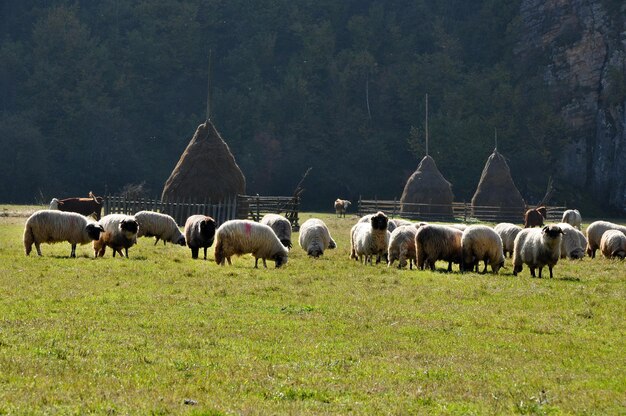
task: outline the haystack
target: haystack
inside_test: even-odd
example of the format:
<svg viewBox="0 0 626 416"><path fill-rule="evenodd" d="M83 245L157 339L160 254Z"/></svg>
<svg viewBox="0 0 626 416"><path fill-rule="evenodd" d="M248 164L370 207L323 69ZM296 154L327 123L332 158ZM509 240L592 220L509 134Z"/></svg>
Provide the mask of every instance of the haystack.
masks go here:
<svg viewBox="0 0 626 416"><path fill-rule="evenodd" d="M204 123L199 125L194 135L165 184L161 199L171 201L191 198L198 201L209 200L213 202L219 202L245 192L245 178L228 146L210 121L208 120Z"/></svg>
<svg viewBox="0 0 626 416"><path fill-rule="evenodd" d="M484 168L476 191L472 199L472 209L476 218L493 220L494 219L488 218L477 207L483 206L492 207L496 207L500 209L500 213L496 215L498 221L519 221L523 216L525 208L525 201L516 186L512 178L509 167L504 158L496 149L489 157Z"/></svg>
<svg viewBox="0 0 626 416"><path fill-rule="evenodd" d="M401 199L401 213L407 216L416 217L427 215L431 218L435 217L443 219L449 219L453 218L452 204L454 197L450 184L439 171L433 158L429 156L425 156L421 161L417 169L409 178L405 186ZM425 205L410 205L412 204L427 204Z"/></svg>

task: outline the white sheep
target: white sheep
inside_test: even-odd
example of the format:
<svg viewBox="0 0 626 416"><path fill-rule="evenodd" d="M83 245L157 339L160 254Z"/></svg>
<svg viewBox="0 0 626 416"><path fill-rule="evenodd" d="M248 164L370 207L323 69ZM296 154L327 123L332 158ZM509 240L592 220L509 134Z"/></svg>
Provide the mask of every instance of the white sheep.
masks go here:
<svg viewBox="0 0 626 416"><path fill-rule="evenodd" d="M117 252L123 257L122 249L124 249L126 258L128 255L128 249L136 244L138 231L140 227L134 216L122 214L110 214L100 218L100 223L104 230L99 239L93 242L94 253L96 257L103 257L107 246L112 248L114 258Z"/></svg>
<svg viewBox="0 0 626 416"><path fill-rule="evenodd" d="M268 225L275 233L283 245L289 249L292 247L291 238L292 231L292 227L290 221L286 218L280 215L271 213L265 215L260 222L262 224Z"/></svg>
<svg viewBox="0 0 626 416"><path fill-rule="evenodd" d="M316 218L312 218L305 221L300 227L299 244L302 249L307 252L308 255L316 258L323 254L325 249L332 249L336 248L336 244L331 236L328 228L322 220Z"/></svg>
<svg viewBox="0 0 626 416"><path fill-rule="evenodd" d="M583 233L568 223L558 223L557 226L561 228L563 232L561 246L561 258L578 259L582 259L585 255L585 249L587 245L587 241Z"/></svg>
<svg viewBox="0 0 626 416"><path fill-rule="evenodd" d="M606 230L601 239L600 245L600 249L603 255L607 258L613 258L617 257L623 260L626 256L626 236L621 232L617 230Z"/></svg>
<svg viewBox="0 0 626 416"><path fill-rule="evenodd" d="M523 270L523 264L527 264L531 272L531 277L536 277L534 269L539 268L539 278L542 277L542 268L547 265L549 268L551 279L553 276L553 268L557 263L561 255L561 244L563 231L557 225L546 225L542 229L530 228L523 229L517 236L515 240L514 247L513 264L514 268L513 273L515 275Z"/></svg>
<svg viewBox="0 0 626 416"><path fill-rule="evenodd" d="M386 215L382 212L367 216L367 221L360 220L351 230L351 258L357 259L363 263L372 262L372 256L376 255L376 264L380 263L382 257L386 256L387 252L390 234L388 227L389 221Z"/></svg>
<svg viewBox="0 0 626 416"><path fill-rule="evenodd" d="M247 220L230 220L222 224L216 231L215 260L217 264L224 265L226 260L231 266L231 256L251 253L255 258L255 268L258 268L258 260L262 259L264 267L267 267L266 263L266 259L274 260L277 268L287 263L288 259L288 251L280 241L272 229L266 225Z"/></svg>
<svg viewBox="0 0 626 416"><path fill-rule="evenodd" d="M413 263L416 262L415 237L418 229L413 225L403 225L396 228L390 235L388 250L388 267L392 266L395 260L399 261L398 268L404 268L409 260L409 268L413 269Z"/></svg>
<svg viewBox="0 0 626 416"><path fill-rule="evenodd" d="M40 243L46 243L69 242L71 245L71 250L70 257L76 257L76 246L79 244L85 244L98 239L103 229L101 225L89 218L77 213L52 210L40 210L31 215L26 222L23 236L23 240L26 256L30 254L33 244L35 245L38 255L42 255L40 247Z"/></svg>
<svg viewBox="0 0 626 416"><path fill-rule="evenodd" d="M461 240L463 232L457 229L443 225L429 224L420 227L417 231L415 238L416 260L418 268L422 270L427 267L434 271L436 261L441 260L448 262L448 272L452 272L452 263L460 264L462 260Z"/></svg>
<svg viewBox="0 0 626 416"><path fill-rule="evenodd" d="M338 217L344 217L345 219L345 214L347 210L347 209L351 204L350 200L345 200L339 198L335 200L334 205L335 210Z"/></svg>
<svg viewBox="0 0 626 416"><path fill-rule="evenodd" d="M620 231L626 235L626 227L606 221L595 221L588 226L586 230L587 236L587 245L586 252L590 257L595 258L595 254L596 250L600 247L601 238L605 231L610 230L616 230Z"/></svg>
<svg viewBox="0 0 626 416"><path fill-rule="evenodd" d="M207 260L207 248L213 244L216 230L216 223L214 219L208 216L202 215L193 215L187 218L184 229L187 246L191 249L193 259L197 259L200 247L204 249L204 260Z"/></svg>
<svg viewBox="0 0 626 416"><path fill-rule="evenodd" d="M154 245L158 244L158 240L162 240L164 245L168 241L172 243L184 246L186 245L185 238L181 232L173 217L165 214L151 211L140 211L134 214L135 219L140 226L136 237L156 237Z"/></svg>
<svg viewBox="0 0 626 416"><path fill-rule="evenodd" d="M517 235L522 229L521 227L511 223L499 223L494 227L494 231L499 234L501 238L503 246L503 251L505 255L509 254L509 257L512 257L514 249L514 241Z"/></svg>
<svg viewBox="0 0 626 416"><path fill-rule="evenodd" d="M463 260L462 267L462 271L474 271L478 272L480 260L484 262L483 274L487 271L487 265L491 265L492 273L497 274L500 268L504 266L505 259L503 249L503 244L500 236L493 228L483 225L470 225L463 232L461 243Z"/></svg>
<svg viewBox="0 0 626 416"><path fill-rule="evenodd" d="M571 209L569 210L564 211L562 218L562 223L567 223L581 231L582 219L580 212L576 209Z"/></svg>

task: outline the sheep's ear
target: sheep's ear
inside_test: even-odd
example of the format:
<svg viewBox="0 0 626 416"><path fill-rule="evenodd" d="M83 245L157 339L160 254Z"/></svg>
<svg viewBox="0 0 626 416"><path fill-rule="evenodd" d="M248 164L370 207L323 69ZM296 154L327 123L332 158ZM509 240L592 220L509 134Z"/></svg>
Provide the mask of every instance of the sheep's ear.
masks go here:
<svg viewBox="0 0 626 416"><path fill-rule="evenodd" d="M542 233L546 233L548 229L548 226L544 226L542 229Z"/></svg>

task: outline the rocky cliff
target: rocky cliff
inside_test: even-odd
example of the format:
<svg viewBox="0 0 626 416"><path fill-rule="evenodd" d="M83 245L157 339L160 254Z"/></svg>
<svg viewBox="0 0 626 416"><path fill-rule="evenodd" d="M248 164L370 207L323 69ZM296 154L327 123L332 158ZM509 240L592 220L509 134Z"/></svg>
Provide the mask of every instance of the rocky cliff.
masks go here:
<svg viewBox="0 0 626 416"><path fill-rule="evenodd" d="M543 81L558 92L562 117L571 129L570 139L559 158L558 181L577 190L582 197L590 197L626 214L626 2L610 0L522 0L520 8L521 32L516 57L528 67L528 62L537 62Z"/></svg>

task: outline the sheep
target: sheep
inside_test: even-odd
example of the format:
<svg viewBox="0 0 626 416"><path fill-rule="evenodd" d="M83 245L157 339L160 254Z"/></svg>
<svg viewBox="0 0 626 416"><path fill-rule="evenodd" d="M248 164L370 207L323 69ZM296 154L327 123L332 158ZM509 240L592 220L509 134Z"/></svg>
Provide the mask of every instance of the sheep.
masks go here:
<svg viewBox="0 0 626 416"><path fill-rule="evenodd" d="M204 260L207 260L207 248L213 244L216 230L216 223L214 219L208 216L200 215L193 215L188 217L185 224L184 233L186 242L192 253L192 259L197 259L199 248L204 248Z"/></svg>
<svg viewBox="0 0 626 416"><path fill-rule="evenodd" d="M545 206L541 206L534 209L529 209L525 212L524 217L524 228L532 228L536 226L543 227L544 223L544 219L547 219L547 210Z"/></svg>
<svg viewBox="0 0 626 416"><path fill-rule="evenodd" d="M587 236L587 243L586 252L591 258L595 258L595 252L600 246L601 239L604 232L610 229L616 230L620 231L626 235L626 227L606 221L595 221L588 226L586 230Z"/></svg>
<svg viewBox="0 0 626 416"><path fill-rule="evenodd" d="M562 229L563 233L561 245L561 258L578 259L582 259L585 255L585 249L587 245L587 241L583 233L568 223L558 223L557 225Z"/></svg>
<svg viewBox="0 0 626 416"><path fill-rule="evenodd" d="M121 214L110 214L103 217L100 222L104 230L99 239L93 242L94 253L96 257L103 257L107 246L111 247L113 251L113 258L118 252L122 258L124 256L121 250L124 249L126 258L128 255L128 249L136 244L138 231L140 227L136 219L132 216Z"/></svg>
<svg viewBox="0 0 626 416"><path fill-rule="evenodd" d="M347 209L351 204L350 200L346 200L340 199L339 198L335 200L334 205L335 210L338 217L341 218L341 217L345 218L345 214L347 210Z"/></svg>
<svg viewBox="0 0 626 416"><path fill-rule="evenodd" d="M420 227L417 231L415 237L416 258L417 266L421 271L426 266L435 271L435 261L442 260L448 262L448 272L452 272L452 263L460 264L462 260L462 256L461 241L463 232L455 228L442 225L429 224Z"/></svg>
<svg viewBox="0 0 626 416"><path fill-rule="evenodd" d="M42 243L52 243L68 241L71 245L71 249L70 258L76 258L76 244L86 244L100 237L100 233L104 231L102 226L91 219L77 213L52 210L41 210L32 214L26 221L23 237L23 241L25 249L25 255L30 255L33 243L36 248L38 256L42 256L40 245Z"/></svg>
<svg viewBox="0 0 626 416"><path fill-rule="evenodd" d="M326 249L336 249L336 243L332 238L326 224L321 220L316 218L312 218L305 221L300 227L299 244L302 249L307 252L307 255L316 258L322 255Z"/></svg>
<svg viewBox="0 0 626 416"><path fill-rule="evenodd" d="M484 225L469 225L463 233L461 243L463 260L461 270L464 271L478 271L480 260L484 261L484 268L482 273L487 272L487 264L491 265L492 273L497 274L500 268L504 266L505 259L503 249L503 244L500 235L493 229Z"/></svg>
<svg viewBox="0 0 626 416"><path fill-rule="evenodd" d="M465 231L465 229L469 226L465 224L449 223L445 223L447 224L441 224L443 225L460 230L461 231Z"/></svg>
<svg viewBox="0 0 626 416"><path fill-rule="evenodd" d="M617 230L608 230L603 233L600 244L600 249L603 255L607 258L613 258L617 257L623 260L626 256L626 236L621 232Z"/></svg>
<svg viewBox="0 0 626 416"><path fill-rule="evenodd" d="M66 212L73 212L81 214L85 216L93 215L96 221L100 220L103 198L101 197L96 197L90 190L88 198L69 198L60 200L56 198L53 198L50 203L49 210L58 210Z"/></svg>
<svg viewBox="0 0 626 416"><path fill-rule="evenodd" d="M514 242L515 238L522 228L514 224L510 223L499 223L494 227L494 231L500 235L503 245L503 251L506 258L507 252L511 258L512 257L514 248Z"/></svg>
<svg viewBox="0 0 626 416"><path fill-rule="evenodd" d="M379 211L378 213L367 216L368 222L361 220L351 229L351 258L357 259L364 263L371 262L373 254L377 256L376 264L380 263L381 257L386 256L387 252L390 234L388 230L389 221L387 217L384 213Z"/></svg>
<svg viewBox="0 0 626 416"><path fill-rule="evenodd" d="M542 270L544 266L548 266L550 273L550 278L553 278L553 268L557 263L561 255L561 242L563 232L561 228L555 225L547 225L540 229L528 228L521 231L517 236L514 243L514 248L513 263L514 267L513 274L516 275L523 270L523 263L529 266L532 277L536 277L535 272L535 268L539 268L539 278L542 278Z"/></svg>
<svg viewBox="0 0 626 416"><path fill-rule="evenodd" d="M277 236L283 245L289 250L292 246L291 240L292 228L290 221L284 217L280 215L276 214L267 214L261 219L260 223L270 226Z"/></svg>
<svg viewBox="0 0 626 416"><path fill-rule="evenodd" d="M397 228L401 226L405 226L409 225L410 226L414 225L414 223L408 220L402 219L389 219L388 227L388 231L391 233L392 232Z"/></svg>
<svg viewBox="0 0 626 416"><path fill-rule="evenodd" d="M288 251L280 241L272 229L266 225L247 220L229 220L222 224L216 231L215 258L216 263L222 265L227 261L232 266L231 255L239 255L250 253L255 257L255 268L258 268L258 260L262 259L264 267L267 267L266 263L266 259L270 259L274 261L277 268L287 263L288 259Z"/></svg>
<svg viewBox="0 0 626 416"><path fill-rule="evenodd" d="M162 240L164 245L168 241L182 246L186 246L185 238L175 221L171 216L164 214L151 211L140 211L134 214L135 219L140 226L136 237L156 237L154 245L158 244L158 240Z"/></svg>
<svg viewBox="0 0 626 416"><path fill-rule="evenodd" d="M409 268L413 269L413 263L416 262L415 238L418 228L412 225L403 225L396 228L390 235L388 250L388 267L392 266L395 260L399 261L398 268L405 268L408 258L409 262Z"/></svg>
<svg viewBox="0 0 626 416"><path fill-rule="evenodd" d="M564 211L561 222L563 223L567 223L571 225L579 230L581 230L582 218L580 212L576 209L570 210L572 209Z"/></svg>

